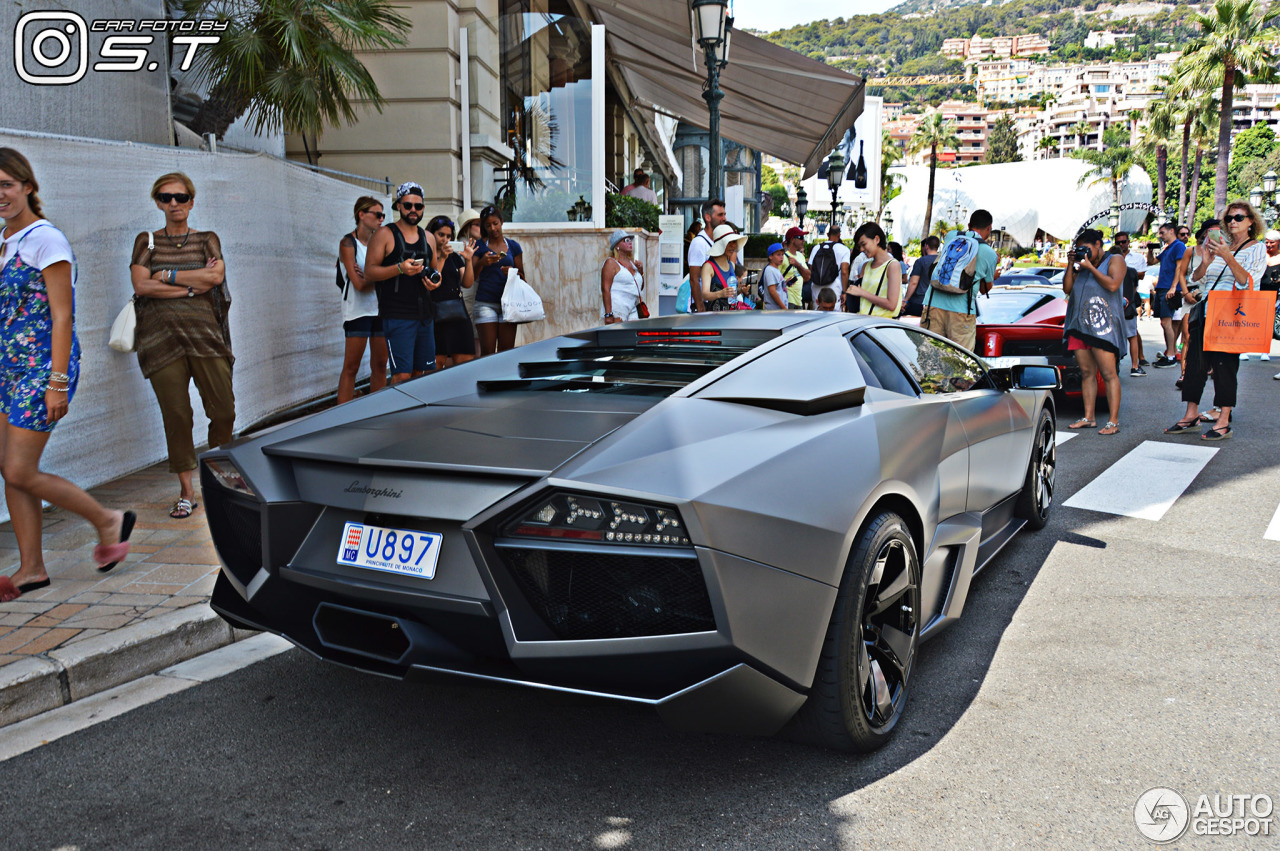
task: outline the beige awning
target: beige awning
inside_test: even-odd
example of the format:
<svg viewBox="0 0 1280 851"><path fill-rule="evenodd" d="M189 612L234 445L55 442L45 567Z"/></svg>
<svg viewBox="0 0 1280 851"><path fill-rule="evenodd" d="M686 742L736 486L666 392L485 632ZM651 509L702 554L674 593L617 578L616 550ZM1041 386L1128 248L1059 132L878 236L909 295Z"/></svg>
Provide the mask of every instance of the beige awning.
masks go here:
<svg viewBox="0 0 1280 851"><path fill-rule="evenodd" d="M805 178L815 173L822 159L841 139L862 112L866 81L736 29L732 34L728 65L721 74L721 136L786 161L803 165ZM701 96L706 73L701 50L693 48L688 0L585 0L596 21L606 27L607 59L619 70L639 105L676 116L693 126L708 127L708 108Z"/></svg>

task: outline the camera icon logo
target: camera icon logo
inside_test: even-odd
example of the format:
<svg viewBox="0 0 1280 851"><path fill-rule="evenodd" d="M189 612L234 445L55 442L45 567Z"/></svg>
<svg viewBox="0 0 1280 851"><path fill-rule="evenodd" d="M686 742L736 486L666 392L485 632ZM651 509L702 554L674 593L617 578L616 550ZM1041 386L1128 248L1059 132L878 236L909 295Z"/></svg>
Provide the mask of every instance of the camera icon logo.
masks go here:
<svg viewBox="0 0 1280 851"><path fill-rule="evenodd" d="M88 70L88 25L81 15L68 11L33 11L22 15L15 26L14 37L14 59L15 69L22 80L33 85L69 85L78 82ZM40 68L49 69L72 70L68 73L40 74Z"/></svg>

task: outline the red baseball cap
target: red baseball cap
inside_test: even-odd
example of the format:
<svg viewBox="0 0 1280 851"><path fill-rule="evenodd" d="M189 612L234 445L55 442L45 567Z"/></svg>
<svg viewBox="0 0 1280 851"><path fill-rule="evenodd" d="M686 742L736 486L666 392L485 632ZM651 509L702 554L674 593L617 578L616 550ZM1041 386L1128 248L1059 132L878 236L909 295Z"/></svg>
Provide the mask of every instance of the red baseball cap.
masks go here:
<svg viewBox="0 0 1280 851"><path fill-rule="evenodd" d="M799 227L792 227L786 231L785 240L787 243L798 236L808 235L808 231L803 230Z"/></svg>

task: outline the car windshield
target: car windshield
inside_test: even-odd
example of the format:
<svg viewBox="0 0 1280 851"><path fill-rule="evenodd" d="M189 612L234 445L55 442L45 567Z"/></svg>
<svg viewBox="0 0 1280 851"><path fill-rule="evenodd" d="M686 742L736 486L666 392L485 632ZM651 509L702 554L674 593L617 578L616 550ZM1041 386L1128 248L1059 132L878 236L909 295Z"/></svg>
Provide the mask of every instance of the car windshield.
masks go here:
<svg viewBox="0 0 1280 851"><path fill-rule="evenodd" d="M1042 290L1036 291L1017 290L1007 291L993 290L989 295L976 299L980 324L1013 324L1043 305L1053 300L1055 296Z"/></svg>

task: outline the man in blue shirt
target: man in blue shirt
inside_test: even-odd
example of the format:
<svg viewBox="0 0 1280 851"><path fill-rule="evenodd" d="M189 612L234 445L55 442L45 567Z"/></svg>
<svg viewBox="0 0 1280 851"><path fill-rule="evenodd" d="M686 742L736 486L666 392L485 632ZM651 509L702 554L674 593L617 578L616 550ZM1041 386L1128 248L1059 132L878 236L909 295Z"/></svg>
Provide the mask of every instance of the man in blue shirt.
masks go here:
<svg viewBox="0 0 1280 851"><path fill-rule="evenodd" d="M1184 242L1176 238L1177 224L1171 220L1160 226L1158 234L1164 248L1158 258L1159 268L1158 278L1151 298L1153 313L1160 321L1165 341L1165 349L1153 363L1157 369L1177 366L1176 334L1174 324L1176 310L1168 299L1179 292L1185 297L1187 293L1184 257L1190 257ZM1157 263L1157 258L1149 258L1149 264Z"/></svg>
<svg viewBox="0 0 1280 851"><path fill-rule="evenodd" d="M943 336L972 351L976 344L977 293L972 291L961 294L946 293L931 287L925 297L921 327ZM985 243L993 230L993 217L987 210L977 209L970 217L968 231L951 231L945 238L940 256L946 256L946 246L961 235L980 240L974 271L974 290L985 294L991 289L998 261L996 251ZM939 266L935 263L932 271L937 272Z"/></svg>

